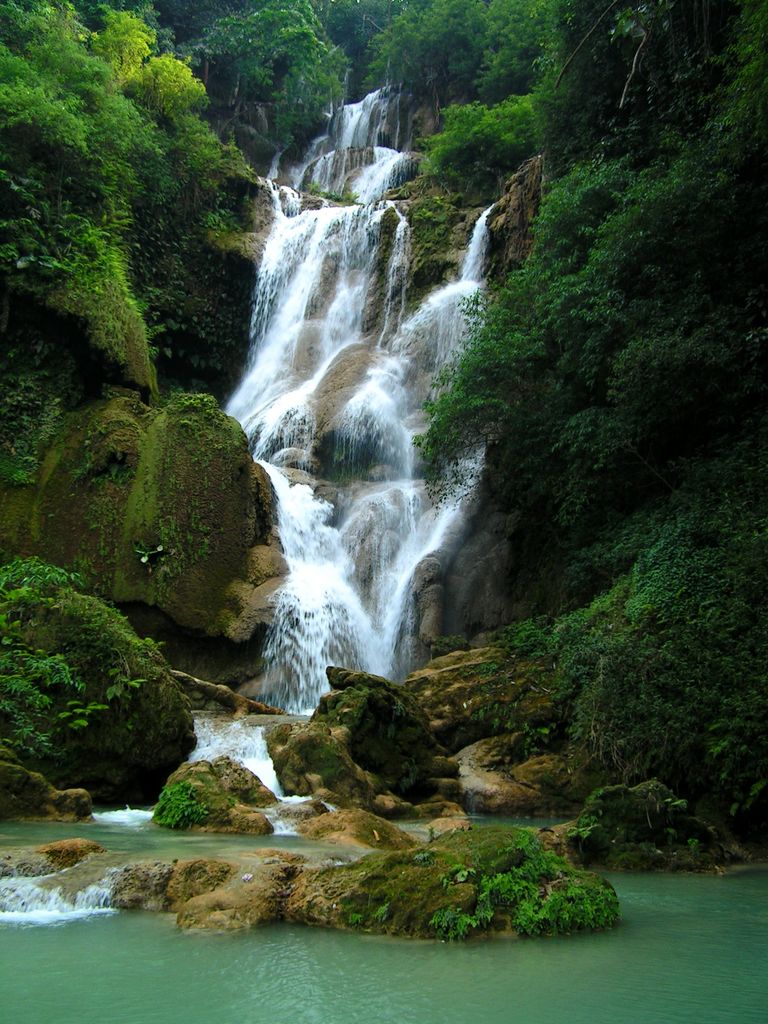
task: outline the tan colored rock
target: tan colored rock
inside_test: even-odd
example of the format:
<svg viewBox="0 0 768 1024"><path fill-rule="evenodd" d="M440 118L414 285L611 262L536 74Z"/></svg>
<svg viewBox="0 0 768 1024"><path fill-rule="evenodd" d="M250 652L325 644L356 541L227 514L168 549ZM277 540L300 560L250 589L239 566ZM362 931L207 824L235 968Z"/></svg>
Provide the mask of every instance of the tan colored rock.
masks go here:
<svg viewBox="0 0 768 1024"><path fill-rule="evenodd" d="M175 866L162 862L146 863L142 862L123 866L112 873L111 880L111 904L115 909L134 910L163 911L168 909L167 888Z"/></svg>
<svg viewBox="0 0 768 1024"><path fill-rule="evenodd" d="M412 836L383 819L360 809L352 809L332 812L299 825L299 833L306 838L344 844L349 844L377 849L399 850L412 848L418 845Z"/></svg>
<svg viewBox="0 0 768 1024"><path fill-rule="evenodd" d="M515 752L521 749L521 736L514 734L482 740L466 748L457 755L460 768L460 779L465 807L474 813L499 814L514 816L534 816L567 814L579 808L588 794L602 781L602 777L584 766L579 758L555 753L540 754L515 764Z"/></svg>
<svg viewBox="0 0 768 1024"><path fill-rule="evenodd" d="M472 828L472 823L466 815L454 817L436 818L428 823L427 827L431 836L441 836L457 830L468 830Z"/></svg>
<svg viewBox="0 0 768 1024"><path fill-rule="evenodd" d="M279 920L283 917L283 907L293 879L300 868L289 859L279 859L272 857L270 863L262 862L249 865L247 871L238 872L223 886L192 897L180 907L177 916L177 924L183 928L202 928L226 931L247 929Z"/></svg>
<svg viewBox="0 0 768 1024"><path fill-rule="evenodd" d="M490 236L491 270L493 276L503 279L523 262L530 252L533 242L532 226L539 209L542 194L543 156L536 156L526 161L507 182L502 197L492 209L488 219L488 227Z"/></svg>
<svg viewBox="0 0 768 1024"><path fill-rule="evenodd" d="M414 813L416 817L423 818L433 818L442 817L451 818L463 815L464 809L461 805L449 800L433 799L429 799L414 805Z"/></svg>
<svg viewBox="0 0 768 1024"><path fill-rule="evenodd" d="M527 727L546 726L556 718L551 697L552 683L551 663L544 659L523 659L510 657L502 648L488 647L450 653L436 659L407 677L404 686L417 700L428 716L430 727L438 739L452 753L484 737Z"/></svg>
<svg viewBox="0 0 768 1024"><path fill-rule="evenodd" d="M271 835L274 831L273 825L264 813L242 804L236 804L229 810L228 819L225 825L217 825L214 830L257 835Z"/></svg>
<svg viewBox="0 0 768 1024"><path fill-rule="evenodd" d="M372 812L377 815L384 818L406 818L415 816L414 805L390 792L377 794L374 798L371 807Z"/></svg>
<svg viewBox="0 0 768 1024"><path fill-rule="evenodd" d="M210 892L222 886L237 874L238 868L234 863L213 859L196 859L175 862L167 886L167 903L173 909L178 909L189 900L204 893Z"/></svg>
<svg viewBox="0 0 768 1024"><path fill-rule="evenodd" d="M56 841L38 847L37 852L44 856L56 871L70 867L95 853L103 853L107 852L105 847L95 841L82 838L75 838Z"/></svg>

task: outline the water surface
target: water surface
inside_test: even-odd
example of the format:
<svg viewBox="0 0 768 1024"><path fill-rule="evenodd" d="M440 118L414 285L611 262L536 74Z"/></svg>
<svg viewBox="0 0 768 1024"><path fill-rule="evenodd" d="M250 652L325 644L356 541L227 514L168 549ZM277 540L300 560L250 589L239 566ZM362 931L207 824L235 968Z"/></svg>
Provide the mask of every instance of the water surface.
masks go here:
<svg viewBox="0 0 768 1024"><path fill-rule="evenodd" d="M184 933L177 930L172 915L125 912L45 926L0 925L0 984L4 1019L19 1024L364 1024L546 1024L559 1020L580 1024L764 1024L768 1016L768 870L754 868L721 876L611 875L621 901L623 921L613 932L551 939L479 941L463 945L402 940L278 925L245 934ZM164 857L177 848L186 856L258 844L249 837L177 836L144 824L135 830L98 825L77 830L116 847L116 838ZM13 824L0 829L0 845L39 843L73 831L71 826ZM269 837L273 845L295 845L297 840Z"/></svg>

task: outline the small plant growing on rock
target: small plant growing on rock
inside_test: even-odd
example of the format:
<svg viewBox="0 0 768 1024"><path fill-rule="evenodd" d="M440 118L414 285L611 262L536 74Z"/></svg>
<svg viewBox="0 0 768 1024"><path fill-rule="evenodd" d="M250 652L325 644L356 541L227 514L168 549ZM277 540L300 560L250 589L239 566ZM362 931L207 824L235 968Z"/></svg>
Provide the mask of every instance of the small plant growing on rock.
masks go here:
<svg viewBox="0 0 768 1024"><path fill-rule="evenodd" d="M160 825L174 829L185 829L201 823L208 817L208 808L197 799L194 789L189 782L178 782L165 786L161 792L153 814L153 820Z"/></svg>
<svg viewBox="0 0 768 1024"><path fill-rule="evenodd" d="M444 907L435 912L429 922L431 928L433 928L438 938L451 941L465 939L471 928L475 927L477 923L473 915L468 914L455 907Z"/></svg>

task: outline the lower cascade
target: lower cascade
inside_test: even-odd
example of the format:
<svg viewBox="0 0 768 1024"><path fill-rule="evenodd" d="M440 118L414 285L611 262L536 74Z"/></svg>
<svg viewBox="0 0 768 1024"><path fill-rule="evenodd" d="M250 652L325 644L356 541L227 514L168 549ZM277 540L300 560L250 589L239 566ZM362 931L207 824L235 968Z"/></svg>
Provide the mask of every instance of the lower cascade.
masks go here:
<svg viewBox="0 0 768 1024"><path fill-rule="evenodd" d="M278 779L273 762L268 752L264 727L253 723L247 718L238 719L214 715L197 714L195 718L196 748L190 756L192 762L205 760L210 761L219 756L226 756L242 765L256 776L277 798L277 804L263 809L272 826L276 835L296 835L295 821L283 820L282 807L310 801L310 797L286 795Z"/></svg>
<svg viewBox="0 0 768 1024"><path fill-rule="evenodd" d="M382 196L414 173L398 95L380 89L357 104L342 106L331 119L329 132L312 143L305 162L290 174L294 186L355 193L357 202L344 206L305 204L296 189L270 180L274 220L255 277L250 363L226 410L239 419L249 437L252 451L268 473L277 499L279 532L288 571L274 602L274 619L265 644L266 675L263 698L295 712L311 710L326 687L325 666L339 664L395 678L404 678L423 649L414 583L420 563L457 540L468 494L438 508L431 507L415 455L412 438L423 428L422 406L433 392L435 375L456 350L465 328L464 302L482 289L489 209L476 220L457 280L432 291L417 308L406 314L406 283L410 243L410 225L397 203ZM468 492L478 466L467 465Z"/></svg>
<svg viewBox="0 0 768 1024"><path fill-rule="evenodd" d="M113 913L110 906L111 890L108 878L68 895L60 885L47 886L44 878L14 877L0 880L0 923L52 924L102 913Z"/></svg>

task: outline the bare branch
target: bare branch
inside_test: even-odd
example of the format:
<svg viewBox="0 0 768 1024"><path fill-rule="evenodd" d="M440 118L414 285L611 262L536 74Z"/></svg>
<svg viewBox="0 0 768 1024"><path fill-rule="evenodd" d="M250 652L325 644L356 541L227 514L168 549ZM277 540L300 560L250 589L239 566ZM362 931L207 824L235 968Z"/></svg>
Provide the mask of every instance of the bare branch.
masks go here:
<svg viewBox="0 0 768 1024"><path fill-rule="evenodd" d="M566 61L561 70L556 81L554 88L557 89L566 71L577 55L604 19L620 2L624 2L624 0L613 0L610 4L596 20L571 54Z"/></svg>
<svg viewBox="0 0 768 1024"><path fill-rule="evenodd" d="M630 84L638 68L640 55L642 51L649 39L651 34L650 28L644 35L634 55L632 66L623 90L619 105L619 109L623 108L627 95Z"/></svg>

